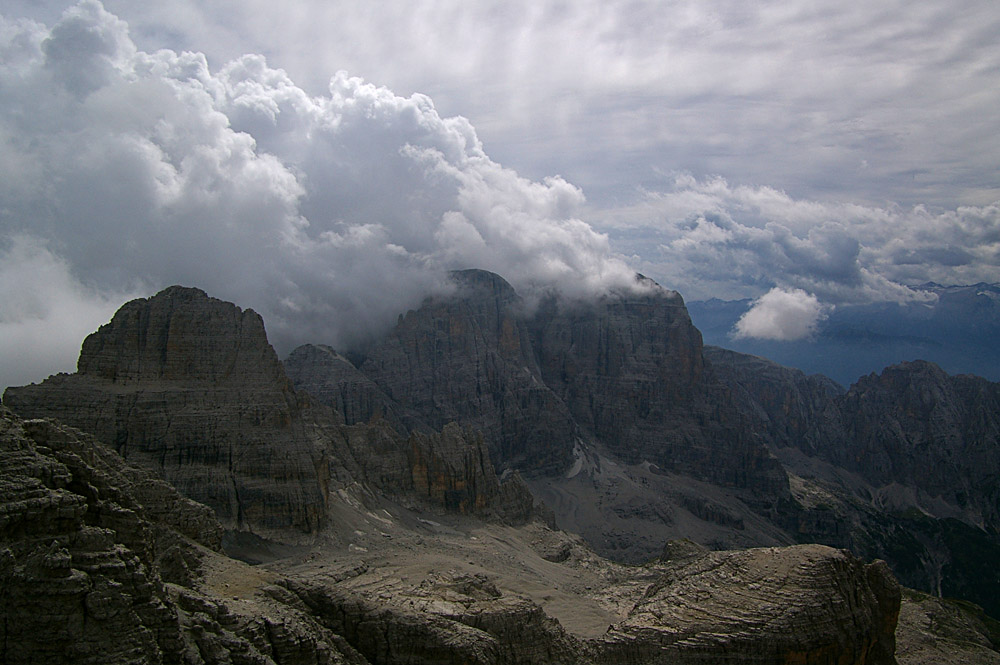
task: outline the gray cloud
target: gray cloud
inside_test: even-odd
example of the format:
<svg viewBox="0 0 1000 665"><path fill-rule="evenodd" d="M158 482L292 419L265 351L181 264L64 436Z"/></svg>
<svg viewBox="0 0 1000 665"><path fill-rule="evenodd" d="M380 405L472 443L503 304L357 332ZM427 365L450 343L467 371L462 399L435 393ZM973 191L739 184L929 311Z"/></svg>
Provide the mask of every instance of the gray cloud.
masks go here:
<svg viewBox="0 0 1000 665"><path fill-rule="evenodd" d="M605 214L604 221L616 245L626 252L633 250L640 270L695 298L759 296L775 287L787 290L801 289L828 304L915 300L927 297L905 286L930 281L953 284L996 281L996 268L1000 261L1000 205L961 208L936 214L921 206L906 209L896 205L877 207L796 199L774 188L763 186L736 186L721 178L700 180L681 173L663 190L647 192L644 202ZM654 244L659 248L655 253L645 249Z"/></svg>
<svg viewBox="0 0 1000 665"><path fill-rule="evenodd" d="M31 22L6 23L0 31L8 58L0 66L0 84L6 93L1 112L0 223L6 268L24 270L20 282L41 282L40 292L66 294L31 320L53 326L64 317L59 305L72 301L91 303L72 314L92 328L105 319L109 295L153 290L174 283L192 284L261 312L279 349L307 340L350 345L394 321L397 314L444 287L446 269L474 266L500 271L522 289L557 287L577 295L628 282L632 272L612 254L608 240L577 217L585 202L581 190L556 177L532 182L490 160L468 120L442 117L425 95L401 96L342 73L332 78L327 95L311 96L259 56L245 56L213 72L202 54L136 50L125 24L92 0L86 0L67 11L51 30ZM13 312L4 323L18 326L28 319ZM6 280L4 297L19 288Z"/></svg>
<svg viewBox="0 0 1000 665"><path fill-rule="evenodd" d="M265 53L313 95L324 92L330 73L343 68L402 93L425 92L447 115L460 113L472 119L495 159L534 179L557 172L582 187L595 202L613 202L654 177L655 169L682 169L702 177L721 173L734 182L767 183L800 198L842 197L880 206L886 200L945 208L988 204L1000 198L995 176L1000 140L995 110L1000 94L1000 15L990 3L979 0L887 0L879 3L851 0L821 7L812 2L768 0L751 4L719 0L533 2L433 0L362 3L304 0L291 7L253 0L236 4L173 0L149 3L108 0L108 7L132 23L144 48L207 49L215 64L235 59L248 50ZM28 0L10 0L16 8Z"/></svg>

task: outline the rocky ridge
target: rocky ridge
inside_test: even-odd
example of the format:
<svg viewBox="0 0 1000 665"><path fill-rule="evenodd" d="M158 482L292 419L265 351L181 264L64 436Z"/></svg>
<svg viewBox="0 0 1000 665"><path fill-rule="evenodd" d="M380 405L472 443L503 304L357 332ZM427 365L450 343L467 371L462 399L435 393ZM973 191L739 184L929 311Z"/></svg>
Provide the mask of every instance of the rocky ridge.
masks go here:
<svg viewBox="0 0 1000 665"><path fill-rule="evenodd" d="M313 541L328 522L331 495L357 484L373 485L376 491L516 521L532 515L531 496L515 476L502 484L492 468L480 434L455 428L402 435L384 421L346 426L340 413L293 389L256 313L210 297L198 289L171 287L153 297L126 303L107 324L84 340L77 374L53 376L40 384L6 390L3 403L29 418L55 418L110 443L126 460L149 468L189 497L210 506L228 531L282 542L303 544Z"/></svg>
<svg viewBox="0 0 1000 665"><path fill-rule="evenodd" d="M815 546L776 551L698 553L640 569L616 565L596 557L579 541L537 523L529 527L505 527L443 512L438 523L389 502L379 516L359 504L342 503L343 510L354 510L349 545L330 544L263 567L251 567L218 553L222 528L205 507L180 497L165 483L132 466L90 436L46 420L22 421L5 409L0 414L0 627L0 661L11 664L34 663L332 664L477 663L578 663L727 662L890 663L899 589L883 565L865 565L843 552ZM761 585L770 586L799 611L773 611L764 625L749 618L775 605ZM727 607L715 620L706 620L705 597L714 608ZM827 607L820 622L812 623L812 608ZM762 596L746 598L742 588L762 588Z"/></svg>
<svg viewBox="0 0 1000 665"><path fill-rule="evenodd" d="M679 295L641 277L633 288L586 303L549 297L530 310L510 285L499 276L478 269L455 272L456 293L431 299L404 315L389 336L350 360L323 347L307 345L295 350L284 363L294 386L360 419L379 412L404 431L436 430L451 420L483 432L493 463L502 472L520 470L533 492L553 508L562 525L582 532L601 553L624 561L639 562L656 553L664 538L690 535L685 530L690 523L721 547L789 544L795 540L772 523L783 520L793 503L785 473L762 440L747 433L728 390L703 361L700 333L692 325ZM600 503L599 517L584 516L573 506ZM703 487L718 488L718 498L706 498Z"/></svg>
<svg viewBox="0 0 1000 665"><path fill-rule="evenodd" d="M756 418L791 478L793 492L800 507L797 528L800 539L849 548L862 557L887 559L903 583L938 594L966 598L987 607L991 613L1000 612L1000 583L989 562L1000 556L1000 525L995 516L1000 504L997 455L1000 448L1000 385L972 376L950 376L931 363L914 361L887 368L879 375L866 375L845 392L824 377L806 375L759 358L707 346L705 355L736 396L747 419Z"/></svg>

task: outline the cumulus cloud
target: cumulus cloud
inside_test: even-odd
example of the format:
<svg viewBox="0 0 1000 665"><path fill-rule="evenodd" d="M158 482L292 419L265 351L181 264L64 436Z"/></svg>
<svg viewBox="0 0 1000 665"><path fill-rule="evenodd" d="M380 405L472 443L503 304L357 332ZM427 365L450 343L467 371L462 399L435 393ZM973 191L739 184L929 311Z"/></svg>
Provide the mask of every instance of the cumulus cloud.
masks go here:
<svg viewBox="0 0 1000 665"><path fill-rule="evenodd" d="M176 49L207 50L211 62L229 62L252 46L286 68L300 85L313 92L324 91L331 72L343 68L401 92L421 91L432 96L440 109L472 117L494 158L536 179L555 172L584 187L592 201L622 199L637 182L649 182L653 168L684 168L700 175L721 173L735 181L769 183L800 197L819 198L829 194L877 203L887 200L952 207L961 204L986 205L999 197L993 156L1000 153L995 114L1000 88L1000 54L995 46L1000 14L984 0L848 0L820 5L808 0L733 2L622 0L386 0L374 4L300 0L293 4L246 0L238 3L106 0L152 51L166 43ZM5 6L44 16L42 7L64 0L7 0Z"/></svg>
<svg viewBox="0 0 1000 665"><path fill-rule="evenodd" d="M739 318L732 333L734 338L751 338L781 341L795 341L810 337L815 333L818 324L825 316L825 309L817 297L800 289L786 290L774 288L754 301L750 309Z"/></svg>
<svg viewBox="0 0 1000 665"><path fill-rule="evenodd" d="M559 177L531 181L489 159L472 125L462 117L442 117L426 95L403 97L340 71L331 79L326 94L312 96L259 55L246 55L213 71L201 53L162 50L150 53L135 48L126 25L95 0L85 0L67 10L52 28L27 20L0 23L0 89L0 236L10 248L3 258L5 270L18 270L30 242L55 270L39 274L53 303L44 321L62 318L54 309L76 299L99 305L141 284L153 290L175 283L193 285L261 312L280 351L305 340L355 346L427 295L445 289L445 270L479 266L499 272L521 289L556 288L579 294L630 282L632 271L612 253L608 239L580 220L583 192ZM4 321L13 326L28 319L14 312ZM2 297L8 298L15 282L4 280ZM65 349L69 341L47 337Z"/></svg>
<svg viewBox="0 0 1000 665"><path fill-rule="evenodd" d="M679 173L661 190L648 191L643 202L609 214L605 221L617 245L624 251L635 250L640 271L656 277L692 297L754 298L776 287L786 291L800 290L812 294L825 304L914 301L932 297L913 287L927 281L955 284L995 281L1000 258L1000 204L934 213L919 205L908 209L895 205L878 207L847 203L797 199L772 187L734 185L720 177L701 179ZM655 254L642 251L638 245L659 247Z"/></svg>

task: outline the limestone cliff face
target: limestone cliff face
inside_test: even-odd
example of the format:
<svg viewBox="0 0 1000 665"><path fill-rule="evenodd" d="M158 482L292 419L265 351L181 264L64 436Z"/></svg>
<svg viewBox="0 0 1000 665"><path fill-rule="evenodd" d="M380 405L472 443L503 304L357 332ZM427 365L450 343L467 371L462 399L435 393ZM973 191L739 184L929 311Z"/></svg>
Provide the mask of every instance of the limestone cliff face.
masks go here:
<svg viewBox="0 0 1000 665"><path fill-rule="evenodd" d="M781 366L766 359L707 345L703 350L703 356L719 378L730 389L735 406L741 413L745 427L756 429L772 444L778 446L795 446L810 454L818 454L831 428L836 429L840 416L836 403L836 398L844 393L844 389L832 380L820 375L807 375L798 370Z"/></svg>
<svg viewBox="0 0 1000 665"><path fill-rule="evenodd" d="M577 428L566 407L541 380L519 296L503 278L483 271L471 270L454 273L458 292L452 296L429 300L418 310L408 312L385 340L370 351L359 369L416 422L422 422L437 430L453 420L482 432L499 468L515 467L528 472L557 472L569 466Z"/></svg>
<svg viewBox="0 0 1000 665"><path fill-rule="evenodd" d="M1000 529L1000 483L995 472L1000 466L1000 384L971 376L949 376L933 363L914 361L887 368L880 374L862 377L839 402L844 427L842 445L829 453L834 462L863 475L876 485L896 483L917 488L963 510L970 521L994 530Z"/></svg>
<svg viewBox="0 0 1000 665"><path fill-rule="evenodd" d="M398 407L373 381L364 374L347 358L328 346L307 344L295 349L284 361L284 367L296 391L307 392L319 401L330 406L341 416L346 424L351 425L369 422L375 418L387 421L397 430L403 432L408 430Z"/></svg>
<svg viewBox="0 0 1000 665"><path fill-rule="evenodd" d="M800 509L795 530L800 539L848 547L862 556L886 559L904 584L940 594L973 600L995 613L1000 586L987 569L1000 551L998 512L1000 508L1000 484L997 480L1000 385L973 376L949 376L933 364L919 361L900 364L862 378L844 393L819 376L810 377L759 358L720 349L706 349L705 358L731 389L748 425L767 436L793 478L793 490Z"/></svg>
<svg viewBox="0 0 1000 665"><path fill-rule="evenodd" d="M771 500L787 496L787 481L780 466L763 445L744 429L725 389L703 364L701 335L691 322L680 295L645 280L636 291L609 295L592 304L567 303L552 299L544 303L532 320L531 326L543 379L568 406L575 420L625 463L652 462L661 468L725 486L750 489Z"/></svg>
<svg viewBox="0 0 1000 665"><path fill-rule="evenodd" d="M328 463L322 438L324 415L296 396L266 336L258 314L210 297L198 289L172 287L151 298L126 303L111 320L84 341L76 375L57 375L38 385L7 389L3 403L25 417L49 417L84 430L115 448L126 459L153 469L187 496L212 507L226 528L251 531L261 535L317 532L324 520Z"/></svg>
<svg viewBox="0 0 1000 665"><path fill-rule="evenodd" d="M330 492L357 483L367 483L373 490L447 511L484 515L515 522L531 519L533 498L520 481L499 482L480 434L453 428L405 433L395 406L345 359L320 346L300 349L297 375L313 396L295 391L267 339L260 316L195 290L174 286L153 297L126 303L112 320L84 341L77 374L51 377L41 384L6 390L4 403L29 418L54 418L77 427L111 445L128 460L151 469L188 496L211 507L226 528L284 542L308 541L325 525ZM354 424L347 426L337 407L345 407ZM320 378L336 391L324 393Z"/></svg>

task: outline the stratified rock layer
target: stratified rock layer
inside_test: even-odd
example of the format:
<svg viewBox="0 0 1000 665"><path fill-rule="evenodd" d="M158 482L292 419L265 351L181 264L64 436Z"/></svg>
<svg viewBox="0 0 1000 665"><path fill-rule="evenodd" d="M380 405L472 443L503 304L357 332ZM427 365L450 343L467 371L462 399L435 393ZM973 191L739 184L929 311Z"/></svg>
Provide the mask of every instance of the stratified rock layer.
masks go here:
<svg viewBox="0 0 1000 665"><path fill-rule="evenodd" d="M1000 612L1000 581L993 572L1000 549L1000 385L975 376L949 376L934 364L918 361L903 363L859 379L846 393L821 376L809 376L760 358L709 347L704 355L731 389L748 426L766 435L793 478L793 490L800 507L796 529L800 539L848 547L863 557L885 558L905 585L977 602L993 613Z"/></svg>
<svg viewBox="0 0 1000 665"><path fill-rule="evenodd" d="M21 421L3 408L0 423L0 662L16 665L34 663L236 665L286 665L472 663L485 665L698 662L888 664L899 591L880 565L865 566L844 553L821 547L719 553L692 552L646 568L629 568L602 561L568 537L536 524L529 531L460 521L418 534L401 524L402 509L376 515L359 506L355 516L371 533L355 530L354 537L376 539L377 553L361 547L326 548L284 563L284 574L228 560L216 552L222 530L207 508L190 501L81 432L43 420ZM542 602L558 589L544 580L558 580L577 600L559 613L584 611L613 623L600 637L567 630L533 599L511 589L540 589Z"/></svg>
<svg viewBox="0 0 1000 665"><path fill-rule="evenodd" d="M261 318L256 313L210 297L198 289L172 287L151 298L132 301L121 308L111 321L84 340L76 374L54 376L41 384L6 390L3 403L25 417L51 417L83 430L112 445L125 459L152 469L190 498L211 506L226 527L268 535L281 532L314 533L323 525L329 468L323 445L324 414L311 414L309 404L298 399L266 337Z"/></svg>
<svg viewBox="0 0 1000 665"><path fill-rule="evenodd" d="M410 418L409 426L422 422L437 430L453 420L482 432L499 468L513 467L532 472L555 473L568 468L578 429L564 403L544 384L536 362L520 298L510 285L499 276L484 271L470 270L453 274L459 291L454 296L431 299L418 310L408 312L385 340L370 350L359 369Z"/></svg>
<svg viewBox="0 0 1000 665"><path fill-rule="evenodd" d="M442 431L425 428L408 435L371 401L365 421L347 426L335 406L358 402L341 400L324 406L325 393L316 398L295 392L267 339L260 316L192 289L173 286L151 298L129 302L82 345L78 374L53 376L41 384L6 390L3 403L30 418L58 418L110 444L126 459L154 471L186 495L211 507L227 529L288 543L313 540L327 521L330 494L360 482L403 501L521 523L533 516L532 497L516 475L501 484L494 471L482 435L447 424ZM348 379L359 376L346 360L317 347L309 358L329 361L318 369L341 368ZM358 385L367 390L371 382L361 377ZM351 420L363 421L356 411Z"/></svg>
<svg viewBox="0 0 1000 665"><path fill-rule="evenodd" d="M253 622L233 613L218 599L199 592L205 557L219 557L204 547L219 548L222 529L208 508L180 496L172 487L141 470L130 467L116 454L81 432L45 421L21 421L5 409L0 410L0 661L6 664L181 665L269 665L279 653L287 656L278 662L303 665L363 662L348 646L343 653L327 635L305 629L302 622L292 620L281 626Z"/></svg>
<svg viewBox="0 0 1000 665"><path fill-rule="evenodd" d="M754 662L787 663L894 663L894 633L899 609L900 588L884 563L865 564L846 552L813 545L758 549L735 552L712 552L680 557L651 585L624 622L609 629L605 662L619 662L638 653L647 658L656 652L674 654L674 663L703 662L726 663ZM850 579L848 592L840 585Z"/></svg>
<svg viewBox="0 0 1000 665"><path fill-rule="evenodd" d="M663 469L727 487L751 490L764 510L788 496L787 478L778 463L758 438L744 428L725 388L716 382L703 363L701 335L691 322L681 296L648 280L640 280L635 291L611 294L591 303L568 303L551 298L540 307L531 324L544 381L568 406L576 421L626 465L649 461Z"/></svg>

